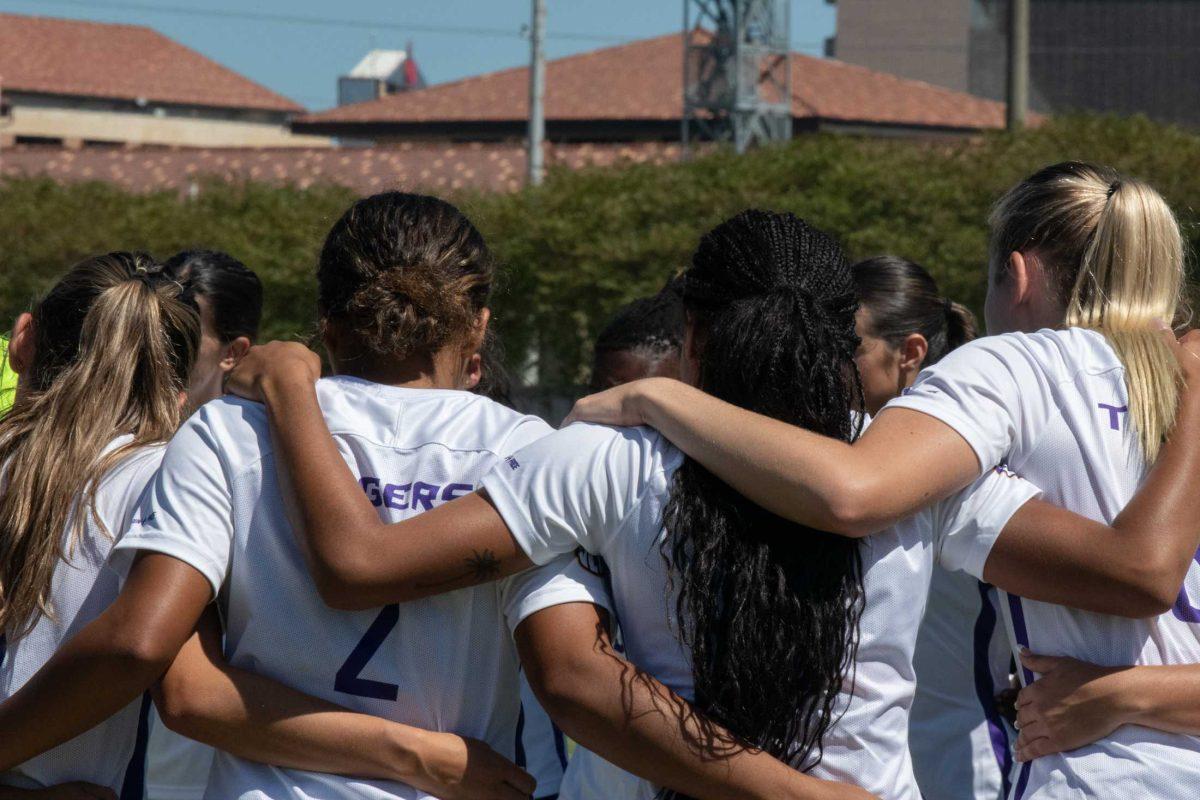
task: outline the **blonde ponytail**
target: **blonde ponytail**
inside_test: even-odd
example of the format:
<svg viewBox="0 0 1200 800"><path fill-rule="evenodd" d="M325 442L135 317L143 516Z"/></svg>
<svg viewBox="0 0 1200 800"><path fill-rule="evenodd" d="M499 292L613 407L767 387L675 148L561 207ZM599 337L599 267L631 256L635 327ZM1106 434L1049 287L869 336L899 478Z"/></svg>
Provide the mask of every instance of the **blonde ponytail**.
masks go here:
<svg viewBox="0 0 1200 800"><path fill-rule="evenodd" d="M999 202L992 216L993 236L991 258L1005 260L1012 251L1035 252L1056 281L1065 309L1064 325L1096 330L1107 337L1125 368L1130 417L1147 461L1153 461L1174 422L1179 390L1179 367L1156 330L1174 319L1181 304L1184 282L1184 251L1182 237L1174 214L1158 192L1144 182L1123 177L1108 168L1073 162L1048 167L1015 187Z"/></svg>
<svg viewBox="0 0 1200 800"><path fill-rule="evenodd" d="M72 269L33 310L35 352L29 378L10 414L0 422L0 462L4 471L4 489L0 499L0 631L15 639L26 634L43 614L53 617L49 594L56 565L73 554L89 516L110 536L95 512L94 495L99 480L135 448L168 439L180 422L180 397L199 344L199 322L195 307L177 284L157 276L157 266L146 257L125 253L113 253L84 261ZM103 454L110 441L123 434L132 435L130 443Z"/></svg>

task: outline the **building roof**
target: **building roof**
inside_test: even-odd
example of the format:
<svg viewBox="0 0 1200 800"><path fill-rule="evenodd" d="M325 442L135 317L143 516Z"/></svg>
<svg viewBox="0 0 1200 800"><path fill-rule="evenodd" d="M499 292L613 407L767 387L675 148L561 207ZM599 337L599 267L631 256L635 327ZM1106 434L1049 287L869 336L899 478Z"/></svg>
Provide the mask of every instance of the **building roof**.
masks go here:
<svg viewBox="0 0 1200 800"><path fill-rule="evenodd" d="M854 123L960 129L997 128L1004 124L1004 105L982 98L836 61L793 53L792 60L793 117ZM544 112L547 120L577 120L662 121L679 119L682 114L682 84L683 42L681 34L671 34L548 61ZM518 67L302 116L296 121L303 124L357 124L479 122L518 122L528 117L528 67Z"/></svg>
<svg viewBox="0 0 1200 800"><path fill-rule="evenodd" d="M322 182L344 185L363 195L391 189L422 190L442 193L466 188L505 191L517 190L525 183L526 153L522 145L508 142L453 144L431 142L407 142L391 148L216 148L194 149L90 147L74 150L57 147L21 145L4 149L0 177L43 176L60 182L99 181L114 183L132 191L175 190L185 191L209 178L234 181L253 180L308 187ZM680 148L676 143L640 142L615 144L547 144L546 164L577 168L625 163L662 163L679 160Z"/></svg>
<svg viewBox="0 0 1200 800"><path fill-rule="evenodd" d="M301 106L148 27L0 13L0 90L125 100L223 108L254 109L287 112L303 112Z"/></svg>

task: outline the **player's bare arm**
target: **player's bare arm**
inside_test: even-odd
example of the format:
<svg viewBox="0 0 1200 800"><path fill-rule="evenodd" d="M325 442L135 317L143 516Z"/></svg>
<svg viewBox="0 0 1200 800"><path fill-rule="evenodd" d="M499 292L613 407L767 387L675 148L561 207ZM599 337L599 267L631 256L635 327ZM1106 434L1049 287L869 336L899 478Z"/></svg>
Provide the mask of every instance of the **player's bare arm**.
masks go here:
<svg viewBox="0 0 1200 800"><path fill-rule="evenodd" d="M322 599L335 608L358 609L411 600L493 580L533 566L490 503L479 493L468 495L398 523L384 524L343 460L321 414L314 387L320 368L316 355L299 344L276 342L252 349L233 374L228 386L231 391L266 403L285 488L294 499L299 517L293 522Z"/></svg>
<svg viewBox="0 0 1200 800"><path fill-rule="evenodd" d="M592 604L576 603L551 607L529 617L517 628L516 639L524 668L542 705L565 733L599 756L656 784L702 800L733 800L742 798L864 800L872 795L855 786L820 780L799 773L767 754L747 747L725 729L703 718L686 701L618 655L611 646L603 613Z"/></svg>
<svg viewBox="0 0 1200 800"><path fill-rule="evenodd" d="M446 800L467 800L480 797L502 797L519 789L526 797L534 788L533 778L481 742L444 732L428 731L367 714L353 712L341 706L305 694L262 675L228 665L221 650L221 630L215 609L211 607L153 692L163 722L175 732L236 756L280 767L368 778L399 781Z"/></svg>
<svg viewBox="0 0 1200 800"><path fill-rule="evenodd" d="M671 442L751 500L781 516L806 525L852 536L872 534L965 486L980 474L980 465L970 445L948 425L925 414L904 409L886 409L854 444L846 443L732 405L684 383L666 378L647 378L579 400L566 422L585 421L624 426L648 425L661 431Z"/></svg>
<svg viewBox="0 0 1200 800"><path fill-rule="evenodd" d="M1017 702L1017 723L1021 728L1015 751L1018 761L1028 761L1048 755L1073 750L1103 739L1123 725L1133 724L1166 732L1194 736L1200 735L1200 664L1104 667L1065 657L1053 657L1029 653L1022 656L1023 665L1041 676L1021 692Z"/></svg>
<svg viewBox="0 0 1200 800"><path fill-rule="evenodd" d="M149 552L135 560L124 589L112 605L61 648L18 692L0 705L0 769L11 768L92 728L137 698L159 679L192 633L213 592L207 580L194 568L169 556Z"/></svg>

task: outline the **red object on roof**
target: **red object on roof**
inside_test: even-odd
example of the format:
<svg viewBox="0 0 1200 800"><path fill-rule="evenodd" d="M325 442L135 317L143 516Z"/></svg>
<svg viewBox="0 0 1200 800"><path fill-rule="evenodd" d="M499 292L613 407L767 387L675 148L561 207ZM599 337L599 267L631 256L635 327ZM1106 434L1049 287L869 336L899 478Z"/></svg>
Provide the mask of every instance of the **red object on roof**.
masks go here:
<svg viewBox="0 0 1200 800"><path fill-rule="evenodd" d="M979 97L829 59L792 54L793 114L794 118L856 123L962 129L998 128L1004 126L1004 105ZM671 34L553 60L547 63L545 114L547 120L674 120L682 117L682 34ZM528 111L528 67L518 67L299 117L299 123L375 123L515 122L526 119Z"/></svg>
<svg viewBox="0 0 1200 800"><path fill-rule="evenodd" d="M7 91L101 98L221 108L252 109L286 112L304 112L303 107L148 27L0 13L0 86Z"/></svg>

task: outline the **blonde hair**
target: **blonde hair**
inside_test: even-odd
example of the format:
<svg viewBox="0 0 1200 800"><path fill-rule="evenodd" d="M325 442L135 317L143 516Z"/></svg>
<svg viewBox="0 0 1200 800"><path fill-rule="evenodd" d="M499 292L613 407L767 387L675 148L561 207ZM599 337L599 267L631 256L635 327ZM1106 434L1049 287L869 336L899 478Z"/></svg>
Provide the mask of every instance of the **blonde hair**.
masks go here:
<svg viewBox="0 0 1200 800"><path fill-rule="evenodd" d="M1055 284L1051 288L1065 307L1064 325L1097 330L1107 338L1125 368L1131 420L1147 460L1152 462L1175 419L1180 379L1178 365L1156 329L1176 318L1182 308L1185 277L1183 238L1173 212L1158 192L1142 181L1126 178L1110 168L1077 162L1066 162L1045 168L1013 188L998 202L991 215L992 236L990 254L993 264L1004 266L1013 251L1034 252Z"/></svg>
<svg viewBox="0 0 1200 800"><path fill-rule="evenodd" d="M161 278L158 266L144 255L112 252L77 264L33 309L34 354L11 412L0 423L0 460L6 481L0 500L0 631L15 639L27 634L42 615L54 616L50 595L55 568L74 553L90 514L104 535L111 536L95 512L95 489L105 474L138 447L168 440L181 420L180 396L199 345L199 321L195 305L178 284ZM133 437L130 442L105 454L111 440L125 433Z"/></svg>

